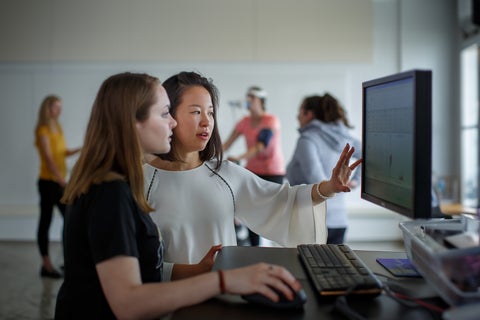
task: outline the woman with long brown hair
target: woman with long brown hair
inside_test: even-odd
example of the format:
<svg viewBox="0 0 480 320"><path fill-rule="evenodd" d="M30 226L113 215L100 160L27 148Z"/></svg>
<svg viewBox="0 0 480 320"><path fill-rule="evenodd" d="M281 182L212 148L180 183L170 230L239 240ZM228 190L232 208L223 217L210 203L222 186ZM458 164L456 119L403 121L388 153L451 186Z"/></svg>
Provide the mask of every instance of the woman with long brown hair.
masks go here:
<svg viewBox="0 0 480 320"><path fill-rule="evenodd" d="M280 299L274 290L280 290L289 300L294 298L290 287L296 291L302 289L300 284L284 267L258 264L238 269L205 273L179 281L162 282L164 245L157 227L148 213L153 211L145 199L142 163L146 155L169 152L172 132L177 123L169 114L170 103L166 92L157 78L144 74L121 73L110 77L101 85L92 109L82 152L74 168L63 198L67 205L65 225L65 278L57 298L55 319L74 319L154 318L182 307L201 302L221 293L246 294L259 292L274 300Z"/></svg>

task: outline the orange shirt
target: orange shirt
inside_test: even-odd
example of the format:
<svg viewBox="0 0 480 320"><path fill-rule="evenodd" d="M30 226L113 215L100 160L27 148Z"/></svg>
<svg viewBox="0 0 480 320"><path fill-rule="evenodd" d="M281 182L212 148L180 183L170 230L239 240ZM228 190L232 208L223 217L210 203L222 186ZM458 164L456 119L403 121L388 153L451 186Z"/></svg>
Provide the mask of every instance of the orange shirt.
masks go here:
<svg viewBox="0 0 480 320"><path fill-rule="evenodd" d="M280 123L274 115L268 114L263 114L260 124L254 127L251 124L251 116L244 117L236 126L235 130L239 133L244 135L246 140L247 148L253 147L257 144L259 134L262 129L272 129L273 135L265 149L254 157L247 161L246 168L256 174L261 175L285 175L285 170L280 141Z"/></svg>

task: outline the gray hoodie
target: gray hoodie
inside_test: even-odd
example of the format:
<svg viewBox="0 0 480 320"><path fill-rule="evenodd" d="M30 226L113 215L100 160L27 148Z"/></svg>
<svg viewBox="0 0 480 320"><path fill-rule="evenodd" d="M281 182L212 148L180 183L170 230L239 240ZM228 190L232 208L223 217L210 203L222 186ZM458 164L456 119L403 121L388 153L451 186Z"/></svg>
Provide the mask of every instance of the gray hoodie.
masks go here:
<svg viewBox="0 0 480 320"><path fill-rule="evenodd" d="M313 184L330 178L332 170L336 164L340 155L347 142L355 148L353 158L357 159L361 159L361 141L349 135L349 130L342 122L332 123L325 123L315 119L299 130L300 134L293 156L287 167L287 172L286 177L291 185L306 184ZM327 227L332 228L343 228L347 227L348 223L346 207L344 201L344 196L340 193L331 199L327 200ZM356 168L351 179L359 185L360 175L360 168Z"/></svg>

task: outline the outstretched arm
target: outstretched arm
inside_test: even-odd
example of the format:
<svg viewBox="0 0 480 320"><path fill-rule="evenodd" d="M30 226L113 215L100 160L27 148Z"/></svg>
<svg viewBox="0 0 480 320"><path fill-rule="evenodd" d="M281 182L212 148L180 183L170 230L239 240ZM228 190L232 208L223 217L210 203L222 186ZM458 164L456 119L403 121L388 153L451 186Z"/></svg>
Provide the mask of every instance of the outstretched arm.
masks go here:
<svg viewBox="0 0 480 320"><path fill-rule="evenodd" d="M265 146L263 142L257 142L255 146L251 147L243 154L239 156L230 156L229 155L228 160L235 162L239 162L244 159L247 160L254 157L265 149Z"/></svg>
<svg viewBox="0 0 480 320"><path fill-rule="evenodd" d="M223 145L223 150L226 151L227 151L240 135L241 134L236 131L237 130L233 130L226 142Z"/></svg>
<svg viewBox="0 0 480 320"><path fill-rule="evenodd" d="M71 156L81 151L81 150L80 146L79 148L67 149L66 152L66 156Z"/></svg>
<svg viewBox="0 0 480 320"><path fill-rule="evenodd" d="M274 134L273 129L267 128L265 128L260 131L258 135L256 144L255 145L250 147L245 153L239 156L234 157L232 156L228 158L230 161L239 162L244 159L248 160L254 157L265 149L268 145L270 141Z"/></svg>

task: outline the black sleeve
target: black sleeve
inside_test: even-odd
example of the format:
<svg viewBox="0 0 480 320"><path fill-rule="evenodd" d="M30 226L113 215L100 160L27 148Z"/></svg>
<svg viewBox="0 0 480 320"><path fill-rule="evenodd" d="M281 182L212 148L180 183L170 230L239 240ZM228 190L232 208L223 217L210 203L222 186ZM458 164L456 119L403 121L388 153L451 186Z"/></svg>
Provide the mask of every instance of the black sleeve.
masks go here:
<svg viewBox="0 0 480 320"><path fill-rule="evenodd" d="M97 194L92 204L92 208L88 223L88 235L89 243L95 264L116 256L122 255L138 257L139 254L136 243L136 227L134 215L137 206L132 196L128 185L124 182L112 182L106 184Z"/></svg>

